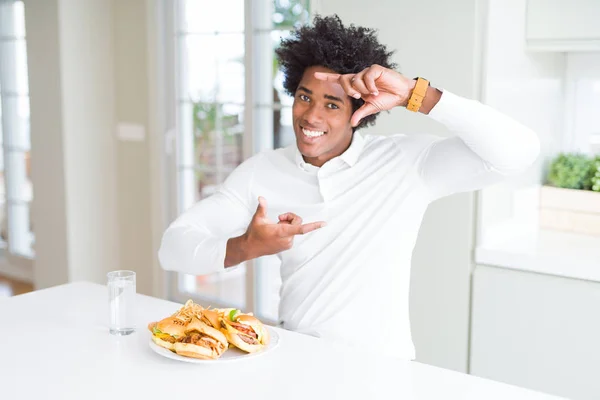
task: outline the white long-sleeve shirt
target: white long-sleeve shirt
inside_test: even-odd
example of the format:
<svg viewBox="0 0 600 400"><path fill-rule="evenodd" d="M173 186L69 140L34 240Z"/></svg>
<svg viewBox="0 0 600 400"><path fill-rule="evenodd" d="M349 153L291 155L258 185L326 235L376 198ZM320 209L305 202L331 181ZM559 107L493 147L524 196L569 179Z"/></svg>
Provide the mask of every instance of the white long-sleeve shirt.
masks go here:
<svg viewBox="0 0 600 400"><path fill-rule="evenodd" d="M426 135L363 136L356 131L349 149L319 168L306 163L295 146L263 152L248 159L233 171L216 194L202 200L178 217L164 233L159 258L163 269L198 275L223 271L227 240L244 233L257 207L259 195L266 198L269 218L275 223L279 214L291 211L303 218L303 222L326 221L327 226L307 234L295 236L293 248L278 255L281 260L280 322L284 328L313 335L355 347L408 359L415 359L409 319L409 289L411 258L423 215L431 201L454 193L476 190L521 172L533 163L540 151L537 135L526 127L485 105L444 91L439 102L428 115L445 126L457 136L449 138ZM361 332L361 324L369 325L367 337Z"/></svg>

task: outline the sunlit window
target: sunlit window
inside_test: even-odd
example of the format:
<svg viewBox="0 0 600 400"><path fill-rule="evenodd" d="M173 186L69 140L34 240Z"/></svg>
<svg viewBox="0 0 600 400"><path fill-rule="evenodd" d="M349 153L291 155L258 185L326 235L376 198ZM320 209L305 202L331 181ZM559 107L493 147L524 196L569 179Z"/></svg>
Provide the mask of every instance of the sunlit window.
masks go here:
<svg viewBox="0 0 600 400"><path fill-rule="evenodd" d="M0 243L10 256L29 258L33 257L33 245L34 239L30 217L30 206L32 199L32 187L30 177L30 124L26 44L25 33L24 6L22 1L1 1L0 6L0 142L2 148L0 160Z"/></svg>
<svg viewBox="0 0 600 400"><path fill-rule="evenodd" d="M232 170L238 166L247 156L261 150L281 147L292 143L294 136L291 124L291 107L293 99L285 94L282 85L283 78L278 70L274 51L282 38L288 35L294 26L308 21L308 1L272 0L251 1L252 9L247 8L244 0L217 2L205 0L181 0L176 3L175 36L177 111L177 198L178 212L182 212L199 200L212 194ZM243 308L247 308L247 287L252 287L254 307L260 314L276 320L280 285L278 261L275 257L265 257L256 262L254 268L254 282L246 272L246 265L225 273L198 277L181 275L177 291L199 296L212 304L225 304ZM252 131L252 148L246 150L244 136Z"/></svg>

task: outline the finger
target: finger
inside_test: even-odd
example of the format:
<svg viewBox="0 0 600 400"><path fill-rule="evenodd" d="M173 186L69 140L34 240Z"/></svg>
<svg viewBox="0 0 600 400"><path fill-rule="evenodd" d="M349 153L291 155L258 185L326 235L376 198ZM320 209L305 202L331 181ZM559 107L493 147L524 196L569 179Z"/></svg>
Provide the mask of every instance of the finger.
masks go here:
<svg viewBox="0 0 600 400"><path fill-rule="evenodd" d="M361 93L362 97L366 96L372 93L371 92L368 88L363 80L364 74L361 72L353 77L350 81L351 86L356 90Z"/></svg>
<svg viewBox="0 0 600 400"><path fill-rule="evenodd" d="M319 222L315 222L302 225L290 225L286 228L284 232L288 235L296 235L305 234L321 228L327 225L322 221Z"/></svg>
<svg viewBox="0 0 600 400"><path fill-rule="evenodd" d="M353 74L345 74L347 75L342 75L339 80L339 83L342 87L348 96L358 99L362 98L361 97L361 93L355 89L352 85L351 80L356 76Z"/></svg>
<svg viewBox="0 0 600 400"><path fill-rule="evenodd" d="M280 215L279 214L279 218L280 222L285 222L289 223L293 225L298 225L302 224L302 218L295 214L290 212L291 213L287 213Z"/></svg>
<svg viewBox="0 0 600 400"><path fill-rule="evenodd" d="M259 196L258 201L258 206L255 215L262 218L266 218L267 216L267 204L266 199L265 199L261 196Z"/></svg>
<svg viewBox="0 0 600 400"><path fill-rule="evenodd" d="M363 118L376 113L381 110L373 104L369 102L365 102L362 107L359 108L353 115L351 119L351 125L354 127L358 125Z"/></svg>
<svg viewBox="0 0 600 400"><path fill-rule="evenodd" d="M338 82L340 78L342 75L334 73L315 72L314 74L315 78L320 80L334 82Z"/></svg>
<svg viewBox="0 0 600 400"><path fill-rule="evenodd" d="M294 214L292 213L286 213L278 216L279 222L280 223L287 223L291 224L294 218Z"/></svg>
<svg viewBox="0 0 600 400"><path fill-rule="evenodd" d="M381 77L383 71L380 68L370 67L368 71L363 75L363 81L368 89L372 95L377 96L378 94L378 89L375 82L377 79Z"/></svg>

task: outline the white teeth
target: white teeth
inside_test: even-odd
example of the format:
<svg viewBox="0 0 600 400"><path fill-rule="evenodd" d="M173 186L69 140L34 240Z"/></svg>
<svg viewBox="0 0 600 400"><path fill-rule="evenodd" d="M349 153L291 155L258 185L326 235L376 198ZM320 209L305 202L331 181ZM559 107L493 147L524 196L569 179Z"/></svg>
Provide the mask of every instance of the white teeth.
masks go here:
<svg viewBox="0 0 600 400"><path fill-rule="evenodd" d="M306 136L311 137L318 137L323 135L325 133L321 131L311 131L306 129L302 129L303 132Z"/></svg>

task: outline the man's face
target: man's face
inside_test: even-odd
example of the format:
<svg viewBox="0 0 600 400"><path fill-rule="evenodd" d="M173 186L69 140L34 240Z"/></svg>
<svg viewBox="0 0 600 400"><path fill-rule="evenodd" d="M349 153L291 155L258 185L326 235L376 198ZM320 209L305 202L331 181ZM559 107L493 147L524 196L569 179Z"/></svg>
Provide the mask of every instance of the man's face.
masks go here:
<svg viewBox="0 0 600 400"><path fill-rule="evenodd" d="M306 69L296 91L293 106L293 122L297 145L306 162L319 167L329 160L340 155L349 147L352 137L352 127L350 121L352 114L352 105L350 99L339 84L319 80L314 77L314 72L322 72L335 73L331 70L317 65Z"/></svg>

